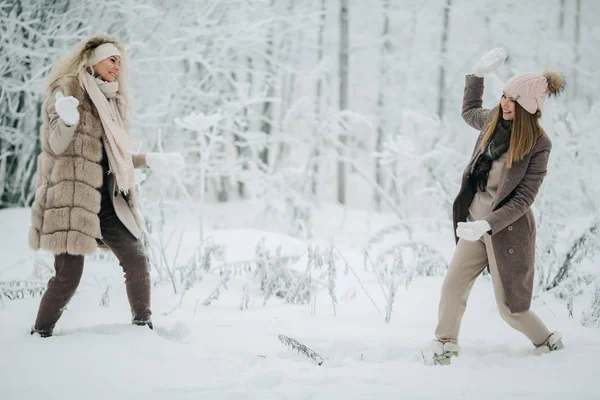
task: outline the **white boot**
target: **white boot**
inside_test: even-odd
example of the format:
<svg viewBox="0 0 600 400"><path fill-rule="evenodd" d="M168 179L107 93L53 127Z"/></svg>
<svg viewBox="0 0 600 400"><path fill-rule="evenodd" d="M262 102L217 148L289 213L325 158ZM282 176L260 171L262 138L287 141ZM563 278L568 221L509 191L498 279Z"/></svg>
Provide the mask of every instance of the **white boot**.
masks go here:
<svg viewBox="0 0 600 400"><path fill-rule="evenodd" d="M562 335L559 331L554 331L543 344L535 348L532 352L533 355L540 355L545 354L562 349L564 345L562 341Z"/></svg>
<svg viewBox="0 0 600 400"><path fill-rule="evenodd" d="M449 342L442 342L438 340L433 340L430 346L430 352L434 354L427 358L423 355L425 363L428 365L450 365L452 357L458 356L460 352L460 347L457 343Z"/></svg>

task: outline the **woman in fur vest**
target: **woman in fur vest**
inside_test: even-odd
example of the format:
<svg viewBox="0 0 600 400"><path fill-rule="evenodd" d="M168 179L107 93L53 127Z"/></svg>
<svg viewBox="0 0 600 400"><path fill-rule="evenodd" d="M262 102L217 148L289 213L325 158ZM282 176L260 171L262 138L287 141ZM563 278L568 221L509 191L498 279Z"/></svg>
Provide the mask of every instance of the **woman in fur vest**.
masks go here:
<svg viewBox="0 0 600 400"><path fill-rule="evenodd" d="M29 243L32 248L46 250L54 254L55 276L50 279L41 301L32 334L36 333L43 337L50 336L65 307L76 291L82 275L85 255L93 254L99 245L106 246L115 254L124 271L127 294L131 308L133 324L152 327L150 304L151 287L147 252L141 240L142 222L134 186L134 168L149 168L158 170L183 168L183 160L180 154L132 154L133 143L129 133L129 119L127 83L127 67L124 47L115 39L106 35L97 35L79 43L72 51L55 65L46 81L45 96L42 110L41 145L42 150L37 160L35 200L33 204Z"/></svg>
<svg viewBox="0 0 600 400"><path fill-rule="evenodd" d="M536 231L534 218L531 207L546 174L551 142L539 123L544 100L549 95L557 95L564 87L564 78L555 72L517 74L507 81L498 106L490 110L482 108L484 84L483 75L493 71L504 62L506 55L503 49L493 49L478 62L472 75L467 75L461 116L472 127L480 132L470 161L462 176L462 185L453 205L453 219L457 244L442 287L437 328L432 348L434 364L450 364L450 358L459 354L458 337L462 318L471 288L475 280L487 266L491 275L497 306L501 317L511 326L525 335L535 346L534 353L539 354L561 349L563 345L560 332L551 333L537 315L530 310L533 287Z"/></svg>

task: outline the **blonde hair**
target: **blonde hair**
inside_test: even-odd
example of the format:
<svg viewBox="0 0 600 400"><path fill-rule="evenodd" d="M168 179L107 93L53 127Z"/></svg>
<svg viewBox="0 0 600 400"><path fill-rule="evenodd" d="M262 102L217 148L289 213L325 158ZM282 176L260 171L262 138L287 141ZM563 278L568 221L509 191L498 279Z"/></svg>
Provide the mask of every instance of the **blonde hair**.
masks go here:
<svg viewBox="0 0 600 400"><path fill-rule="evenodd" d="M96 34L81 41L77 44L62 58L55 63L49 74L46 78L43 85L43 91L46 92L55 81L65 76L72 75L78 77L87 70L93 71L93 65L91 65L94 50L99 46L106 43L110 43L116 46L121 54L120 70L116 80L119 84L118 92L124 99L126 104L130 104L127 87L128 70L127 65L127 61L124 46L115 38L106 34Z"/></svg>
<svg viewBox="0 0 600 400"><path fill-rule="evenodd" d="M543 130L539 122L542 113L538 110L535 114L531 114L515 101L515 115L512 124L512 130L508 152L507 167L510 168L513 162L521 161L534 147L538 138L542 135ZM495 130L497 125L501 118L502 109L498 106L496 111L485 126L483 139L480 148L484 151Z"/></svg>

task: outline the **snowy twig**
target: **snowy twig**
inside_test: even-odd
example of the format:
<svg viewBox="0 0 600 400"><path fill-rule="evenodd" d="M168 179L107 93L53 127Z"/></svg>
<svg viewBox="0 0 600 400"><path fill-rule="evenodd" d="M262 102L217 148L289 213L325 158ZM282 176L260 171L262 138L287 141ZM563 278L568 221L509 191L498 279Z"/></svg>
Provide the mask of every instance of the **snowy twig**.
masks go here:
<svg viewBox="0 0 600 400"><path fill-rule="evenodd" d="M285 345L292 349L298 351L299 354L303 354L317 363L317 365L323 365L323 358L311 349L300 343L296 340L290 337L281 334L277 336L281 342Z"/></svg>

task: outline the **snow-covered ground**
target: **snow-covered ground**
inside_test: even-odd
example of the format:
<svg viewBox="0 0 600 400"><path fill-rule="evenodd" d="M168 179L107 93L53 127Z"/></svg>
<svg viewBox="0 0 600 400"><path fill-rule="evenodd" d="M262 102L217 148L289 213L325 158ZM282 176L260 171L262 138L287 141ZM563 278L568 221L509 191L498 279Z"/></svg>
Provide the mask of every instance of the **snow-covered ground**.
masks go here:
<svg viewBox="0 0 600 400"><path fill-rule="evenodd" d="M532 346L525 337L508 327L497 315L490 278L481 276L472 291L461 334L462 355L448 367L424 366L420 350L430 342L436 322L441 277L419 278L398 291L390 324L385 324L385 299L374 275L362 269L362 248L369 236L389 222L387 217L330 206L315 211L314 243L332 243L341 251L359 277L339 271L337 286L337 317L326 289L318 295L315 304L289 305L273 297L263 307L263 298L256 285L252 286L249 308L240 310L245 279L236 276L210 306L201 305L219 283L219 276L208 276L187 293L178 309L179 298L168 284L153 287L154 330L131 326L121 269L115 261L87 261L81 285L50 339L29 336L39 301L37 296L0 303L0 392L1 400L49 398L65 400L122 399L442 399L599 399L597 360L600 356L600 329L581 327L577 318L570 319L564 304L547 293L534 299L533 308L551 328L563 331L565 350L538 357L529 355ZM231 229L248 214L244 204L208 208L207 227L220 226L206 232L226 246L227 261L253 259L256 243L264 236L268 247L273 249L281 245L284 254L300 254L307 246L296 238L250 229ZM27 249L28 209L0 210L0 281L29 278L33 269L34 253ZM282 333L310 347L325 359L321 366L284 346L277 337ZM188 229L180 253L184 258L198 240L194 224L183 219L174 224L179 230ZM430 239L449 260L453 244L449 229ZM109 305L99 306L105 288L110 287Z"/></svg>

